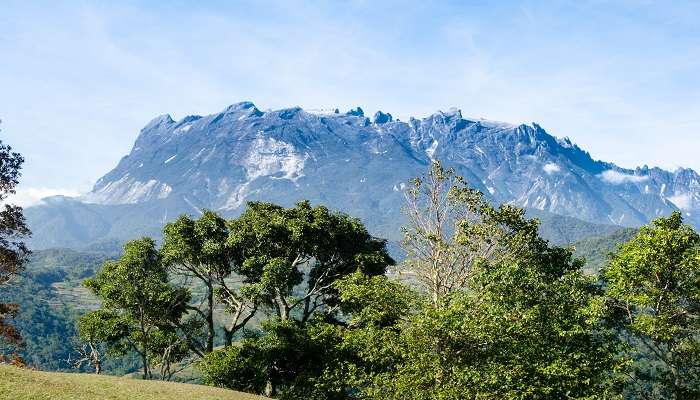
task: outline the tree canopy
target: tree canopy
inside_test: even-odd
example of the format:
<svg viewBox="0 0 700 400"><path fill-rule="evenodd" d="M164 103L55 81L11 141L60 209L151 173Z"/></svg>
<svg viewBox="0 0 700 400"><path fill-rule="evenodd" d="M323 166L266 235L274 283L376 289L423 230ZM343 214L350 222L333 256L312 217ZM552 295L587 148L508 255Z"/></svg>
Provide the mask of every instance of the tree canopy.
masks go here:
<svg viewBox="0 0 700 400"><path fill-rule="evenodd" d="M143 379L150 379L152 375L151 367L154 362L154 356L158 353L155 349L163 344L158 342L176 335L175 330L185 312L190 296L189 290L172 286L169 281L166 269L152 239L145 238L129 242L125 245L123 256L117 261L107 261L101 272L93 279L88 279L84 284L103 301L102 308L83 317L79 322L80 335L87 340L106 343L113 353L136 352L142 360Z"/></svg>
<svg viewBox="0 0 700 400"><path fill-rule="evenodd" d="M370 235L360 221L341 213L333 212L322 206L313 207L306 201L288 209L270 203L252 202L240 217L229 222L231 234L228 243L234 255L236 272L243 277L243 290L250 297L258 300L280 320L294 319L305 323L318 310L327 310L335 305L337 293L333 286L334 282L358 270L367 275L383 274L387 266L394 263L386 250L386 242Z"/></svg>
<svg viewBox="0 0 700 400"><path fill-rule="evenodd" d="M647 397L681 399L700 397L700 301L700 236L692 227L685 225L680 212L675 212L669 217L656 219L648 226L642 227L633 239L622 245L603 272L609 295L618 311L621 324L627 332L626 336L637 353L634 357L643 359L632 372L632 384L628 390Z"/></svg>
<svg viewBox="0 0 700 400"><path fill-rule="evenodd" d="M20 271L27 260L29 251L23 240L30 235L30 231L26 224L21 207L9 204L0 205L0 292L4 286L10 284ZM4 203L10 195L15 194L15 189L21 176L21 169L24 159L19 153L13 151L11 147L0 142L0 204ZM17 304L2 302L6 298L3 294L0 298L0 341L4 340L16 344L21 344L22 339L20 334L11 322L18 312Z"/></svg>

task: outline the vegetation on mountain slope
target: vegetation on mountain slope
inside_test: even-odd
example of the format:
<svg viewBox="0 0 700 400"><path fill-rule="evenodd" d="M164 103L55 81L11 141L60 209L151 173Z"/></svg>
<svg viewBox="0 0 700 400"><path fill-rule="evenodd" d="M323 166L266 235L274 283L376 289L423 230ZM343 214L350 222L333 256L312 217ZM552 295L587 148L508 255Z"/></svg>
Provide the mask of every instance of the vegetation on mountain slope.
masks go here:
<svg viewBox="0 0 700 400"><path fill-rule="evenodd" d="M584 267L587 273L596 274L606 265L610 258L618 249L619 245L628 241L638 232L637 228L619 228L608 234L595 235L573 242L569 243L575 250L574 254L578 257L583 258L586 262Z"/></svg>

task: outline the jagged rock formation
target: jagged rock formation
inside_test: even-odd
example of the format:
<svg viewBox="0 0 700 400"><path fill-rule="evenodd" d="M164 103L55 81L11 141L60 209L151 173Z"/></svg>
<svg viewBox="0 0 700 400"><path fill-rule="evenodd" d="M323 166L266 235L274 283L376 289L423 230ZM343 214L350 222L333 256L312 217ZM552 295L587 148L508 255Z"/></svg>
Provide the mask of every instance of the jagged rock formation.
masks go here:
<svg viewBox="0 0 700 400"><path fill-rule="evenodd" d="M161 224L183 212L196 213L207 207L231 216L239 213L247 200L264 200L290 205L302 198L325 204L362 218L376 235L397 239L401 222L402 190L407 180L424 172L432 159L439 159L462 174L471 185L483 191L496 202L509 202L543 213L573 217L594 224L636 226L679 208L697 226L700 222L700 177L690 168L671 172L656 168L623 169L611 163L596 160L566 138L558 140L536 124L518 125L462 117L460 110L440 111L426 118L400 121L380 111L370 120L359 107L344 113L337 111L305 111L298 107L264 112L248 101L207 116L189 116L175 122L168 114L152 120L141 131L130 154L95 184L93 191L78 199L50 199L27 211L39 247L93 243L110 239L124 239L143 233L157 232Z"/></svg>

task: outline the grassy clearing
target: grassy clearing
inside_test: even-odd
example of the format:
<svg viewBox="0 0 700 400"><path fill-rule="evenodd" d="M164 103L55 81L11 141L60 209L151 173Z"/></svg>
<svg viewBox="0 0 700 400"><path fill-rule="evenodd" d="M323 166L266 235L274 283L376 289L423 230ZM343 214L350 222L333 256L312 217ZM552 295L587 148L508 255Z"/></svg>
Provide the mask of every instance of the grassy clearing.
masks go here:
<svg viewBox="0 0 700 400"><path fill-rule="evenodd" d="M144 381L136 379L84 374L44 372L22 369L5 365L0 365L0 399L27 400L146 400L196 399L213 400L264 400L265 398L233 391L198 385L153 381Z"/></svg>

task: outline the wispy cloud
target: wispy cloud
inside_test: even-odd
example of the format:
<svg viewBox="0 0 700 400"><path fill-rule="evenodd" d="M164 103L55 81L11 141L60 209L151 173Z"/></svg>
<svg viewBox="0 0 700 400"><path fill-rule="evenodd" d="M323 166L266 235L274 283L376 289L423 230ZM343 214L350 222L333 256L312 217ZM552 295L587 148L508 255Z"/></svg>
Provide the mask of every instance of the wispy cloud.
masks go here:
<svg viewBox="0 0 700 400"><path fill-rule="evenodd" d="M538 122L556 136L568 136L597 157L630 167L640 164L700 167L694 151L700 144L700 139L687 133L700 124L700 84L696 73L700 65L700 28L691 17L700 13L700 5L669 5L596 2L418 2L373 1L327 2L270 1L263 7L252 1L207 3L192 7L186 3L80 2L38 3L10 0L0 16L0 54L9 54L0 77L0 112L6 126L2 139L20 150L27 158L23 183L33 187L55 186L85 190L128 151L141 127L155 115L170 113L177 117L195 113L212 113L240 100L251 100L261 107L349 108L360 105L369 113L381 109L405 119L456 106L472 116L519 123Z"/></svg>
<svg viewBox="0 0 700 400"><path fill-rule="evenodd" d="M82 194L74 190L37 187L27 187L25 188L18 188L15 195L10 196L4 201L6 203L18 205L24 207L28 207L39 203L42 199L53 196L59 196L76 197Z"/></svg>
<svg viewBox="0 0 700 400"><path fill-rule="evenodd" d="M616 185L627 183L640 183L645 181L649 179L649 176L642 176L623 173L615 170L608 170L598 175L604 181Z"/></svg>

